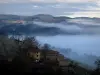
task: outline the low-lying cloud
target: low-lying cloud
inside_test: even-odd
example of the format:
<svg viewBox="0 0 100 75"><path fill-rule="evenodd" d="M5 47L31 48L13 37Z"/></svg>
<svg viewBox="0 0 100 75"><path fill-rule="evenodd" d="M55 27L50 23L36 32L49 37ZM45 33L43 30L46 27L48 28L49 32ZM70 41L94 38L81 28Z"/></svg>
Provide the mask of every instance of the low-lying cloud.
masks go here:
<svg viewBox="0 0 100 75"><path fill-rule="evenodd" d="M75 34L79 33L80 34L85 34L89 35L90 34L94 34L99 35L100 33L100 24L97 19L96 21L91 19L86 20L88 19L70 19L66 21L65 21L64 25L63 23L52 23L38 22L34 22L36 25L46 27L55 27L60 29L66 32L69 32ZM71 25L71 23L72 23L72 24Z"/></svg>
<svg viewBox="0 0 100 75"><path fill-rule="evenodd" d="M60 35L56 36L53 36L49 37L51 36L47 37L43 36L38 36L36 37L38 41L42 44L48 43L49 44L52 46L56 47L57 49L55 50L57 50L66 57L68 57L74 60L76 60L85 64L88 64L90 66L95 67L95 64L94 63L96 60L97 59L100 57L100 49L99 51L100 47L100 38L99 40L100 36L99 35L93 36L95 35L70 35L72 36L68 35L64 35L66 36ZM69 49L70 47L71 51L69 52L67 52L67 47Z"/></svg>

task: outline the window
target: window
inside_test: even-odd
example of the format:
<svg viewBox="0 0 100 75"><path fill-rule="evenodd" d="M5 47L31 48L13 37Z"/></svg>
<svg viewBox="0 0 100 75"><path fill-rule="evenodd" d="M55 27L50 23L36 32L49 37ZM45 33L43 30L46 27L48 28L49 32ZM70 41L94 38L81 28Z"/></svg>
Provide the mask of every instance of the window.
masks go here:
<svg viewBox="0 0 100 75"><path fill-rule="evenodd" d="M38 54L37 57L39 56Z"/></svg>

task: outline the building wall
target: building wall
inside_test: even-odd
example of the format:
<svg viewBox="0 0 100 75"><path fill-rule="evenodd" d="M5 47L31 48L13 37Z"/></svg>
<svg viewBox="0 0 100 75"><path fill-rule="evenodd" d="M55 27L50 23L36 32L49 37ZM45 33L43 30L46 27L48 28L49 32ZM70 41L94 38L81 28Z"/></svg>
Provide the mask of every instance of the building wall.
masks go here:
<svg viewBox="0 0 100 75"><path fill-rule="evenodd" d="M58 58L55 56L46 56L46 58L52 60L56 60Z"/></svg>
<svg viewBox="0 0 100 75"><path fill-rule="evenodd" d="M39 60L40 60L41 54L40 52L34 52L36 53L32 52L29 52L29 56L34 59Z"/></svg>
<svg viewBox="0 0 100 75"><path fill-rule="evenodd" d="M40 54L41 56L40 52L36 52L34 55L34 58L38 60L40 60Z"/></svg>
<svg viewBox="0 0 100 75"><path fill-rule="evenodd" d="M46 54L46 58L52 60L56 60L58 55L58 53L54 52L49 52Z"/></svg>
<svg viewBox="0 0 100 75"><path fill-rule="evenodd" d="M58 58L59 61L64 60L64 55L60 54L59 53Z"/></svg>
<svg viewBox="0 0 100 75"><path fill-rule="evenodd" d="M64 60L60 60L62 61L59 61L59 65L62 66L68 66L69 64L69 62Z"/></svg>

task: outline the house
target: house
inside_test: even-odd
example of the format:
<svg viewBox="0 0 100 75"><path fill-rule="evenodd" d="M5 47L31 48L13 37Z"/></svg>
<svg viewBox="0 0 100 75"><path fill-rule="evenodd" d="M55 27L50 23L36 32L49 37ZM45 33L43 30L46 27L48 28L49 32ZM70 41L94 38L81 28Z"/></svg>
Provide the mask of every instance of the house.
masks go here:
<svg viewBox="0 0 100 75"><path fill-rule="evenodd" d="M26 24L26 21L22 20L17 20L16 23L21 24Z"/></svg>
<svg viewBox="0 0 100 75"><path fill-rule="evenodd" d="M29 48L27 55L28 53L28 56L37 62L38 61L40 61L41 57L41 51L40 50L35 48L31 48L30 50Z"/></svg>
<svg viewBox="0 0 100 75"><path fill-rule="evenodd" d="M57 55L58 57L59 52L51 50L48 50L46 53L46 59L53 60L57 60Z"/></svg>
<svg viewBox="0 0 100 75"><path fill-rule="evenodd" d="M64 55L60 54L58 56L58 60L59 62L64 60L65 56L64 58Z"/></svg>
<svg viewBox="0 0 100 75"><path fill-rule="evenodd" d="M59 65L62 66L68 66L69 64L69 59L65 58L64 55L60 54L58 56Z"/></svg>

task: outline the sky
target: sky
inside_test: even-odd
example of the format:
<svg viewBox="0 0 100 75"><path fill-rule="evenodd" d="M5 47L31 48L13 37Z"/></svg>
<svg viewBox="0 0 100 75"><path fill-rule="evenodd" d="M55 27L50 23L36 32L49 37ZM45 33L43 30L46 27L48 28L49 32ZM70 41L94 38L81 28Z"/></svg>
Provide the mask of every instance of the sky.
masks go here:
<svg viewBox="0 0 100 75"><path fill-rule="evenodd" d="M77 17L100 17L100 0L0 0L0 14L8 14L23 15L30 15L28 16L39 14L50 14L56 16L62 16Z"/></svg>

